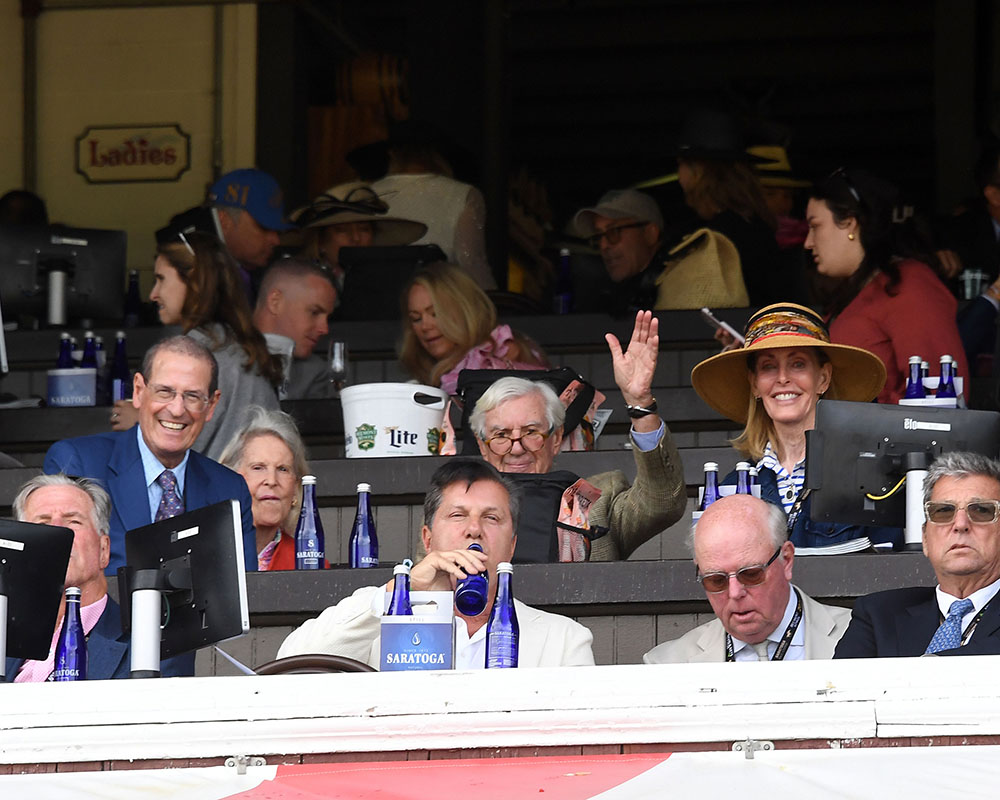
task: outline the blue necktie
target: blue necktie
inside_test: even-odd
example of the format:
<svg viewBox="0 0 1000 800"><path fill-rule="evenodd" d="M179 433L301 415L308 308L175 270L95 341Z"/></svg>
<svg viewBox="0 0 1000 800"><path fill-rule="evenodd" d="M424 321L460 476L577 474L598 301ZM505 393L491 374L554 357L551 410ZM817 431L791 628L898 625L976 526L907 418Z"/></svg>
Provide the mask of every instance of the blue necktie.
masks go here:
<svg viewBox="0 0 1000 800"><path fill-rule="evenodd" d="M163 491L154 521L157 522L183 514L185 510L183 501L177 490L178 486L176 477L171 470L165 470L155 479Z"/></svg>
<svg viewBox="0 0 1000 800"><path fill-rule="evenodd" d="M962 619L974 606L970 599L966 598L961 600L954 601L949 608L948 616L936 631L927 648L925 654L937 653L941 651L958 648L961 644L962 632Z"/></svg>

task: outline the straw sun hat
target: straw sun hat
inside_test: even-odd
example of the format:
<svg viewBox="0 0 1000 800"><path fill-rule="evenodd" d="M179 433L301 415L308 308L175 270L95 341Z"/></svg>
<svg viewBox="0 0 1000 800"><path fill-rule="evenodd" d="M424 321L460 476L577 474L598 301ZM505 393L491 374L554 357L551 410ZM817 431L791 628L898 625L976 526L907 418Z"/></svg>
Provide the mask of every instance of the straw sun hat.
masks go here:
<svg viewBox="0 0 1000 800"><path fill-rule="evenodd" d="M745 334L746 342L743 348L718 354L696 365L692 371L692 384L699 396L712 408L728 418L741 424L746 424L751 390L748 378L748 356L753 352L785 347L804 348L821 347L832 364L831 396L837 399L867 402L877 396L885 384L886 368L875 354L861 348L831 343L827 328L821 317L806 307L789 303L769 305L756 313L747 322Z"/></svg>

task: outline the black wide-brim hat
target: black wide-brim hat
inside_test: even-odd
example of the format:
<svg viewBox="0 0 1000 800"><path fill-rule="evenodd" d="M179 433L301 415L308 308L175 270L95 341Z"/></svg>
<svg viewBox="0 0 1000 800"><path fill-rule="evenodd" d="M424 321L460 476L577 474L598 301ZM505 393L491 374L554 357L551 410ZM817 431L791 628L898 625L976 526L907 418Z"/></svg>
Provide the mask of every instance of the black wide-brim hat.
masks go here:
<svg viewBox="0 0 1000 800"><path fill-rule="evenodd" d="M770 163L770 159L747 153L743 136L735 119L729 113L708 109L699 109L690 113L685 117L672 154L679 160L700 160L733 161L749 163Z"/></svg>

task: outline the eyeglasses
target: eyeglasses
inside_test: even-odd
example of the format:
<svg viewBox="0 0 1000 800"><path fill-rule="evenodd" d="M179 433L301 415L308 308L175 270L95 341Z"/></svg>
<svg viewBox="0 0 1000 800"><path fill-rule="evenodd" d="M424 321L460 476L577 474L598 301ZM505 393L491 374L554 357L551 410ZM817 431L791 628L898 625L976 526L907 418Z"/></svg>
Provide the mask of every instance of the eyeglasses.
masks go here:
<svg viewBox="0 0 1000 800"><path fill-rule="evenodd" d="M501 431L484 442L495 455L505 455L510 452L515 442L520 442L525 451L534 452L540 450L546 440L552 434L552 429L545 431L534 429L522 430L520 437L513 437L506 431Z"/></svg>
<svg viewBox="0 0 1000 800"><path fill-rule="evenodd" d="M598 249L602 238L606 237L610 245L616 245L621 239L621 232L628 229L642 227L648 224L648 222L633 222L609 228L602 232L596 233L586 238L591 247Z"/></svg>
<svg viewBox="0 0 1000 800"><path fill-rule="evenodd" d="M207 406L211 398L194 391L181 392L182 401L187 410L195 413L203 411ZM162 403L167 404L171 403L178 394L177 390L172 387L161 385L150 385L149 389L156 401Z"/></svg>
<svg viewBox="0 0 1000 800"><path fill-rule="evenodd" d="M859 206L863 204L860 194L851 180L846 169L843 167L839 167L831 173L830 178L837 178L843 181L846 185L850 193L855 201Z"/></svg>
<svg viewBox="0 0 1000 800"><path fill-rule="evenodd" d="M780 546L766 563L744 567L735 572L712 572L704 574L696 573L696 579L708 593L720 593L728 589L730 578L735 577L743 586L750 587L762 584L766 578L767 570L780 554L781 548Z"/></svg>
<svg viewBox="0 0 1000 800"><path fill-rule="evenodd" d="M941 502L929 501L924 504L925 514L928 521L935 524L950 524L954 519L959 509L964 509L967 517L970 522L981 524L995 523L1000 517L1000 501L994 500L971 501L964 505L959 505L953 502Z"/></svg>

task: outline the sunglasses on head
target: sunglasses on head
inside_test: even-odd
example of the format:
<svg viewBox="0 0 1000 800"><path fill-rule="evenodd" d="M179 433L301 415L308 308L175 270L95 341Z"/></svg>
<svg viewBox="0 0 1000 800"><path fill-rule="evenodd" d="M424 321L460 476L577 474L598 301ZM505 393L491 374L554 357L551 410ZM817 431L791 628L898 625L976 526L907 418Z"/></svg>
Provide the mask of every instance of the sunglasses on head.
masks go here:
<svg viewBox="0 0 1000 800"><path fill-rule="evenodd" d="M721 593L727 589L731 578L735 577L743 586L749 587L758 586L766 580L767 570L778 557L781 551L780 545L766 563L748 566L734 572L711 572L703 574L696 572L696 579L708 593Z"/></svg>

